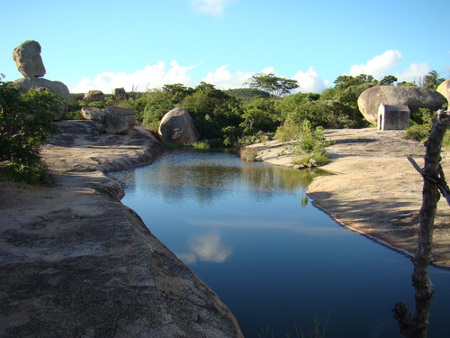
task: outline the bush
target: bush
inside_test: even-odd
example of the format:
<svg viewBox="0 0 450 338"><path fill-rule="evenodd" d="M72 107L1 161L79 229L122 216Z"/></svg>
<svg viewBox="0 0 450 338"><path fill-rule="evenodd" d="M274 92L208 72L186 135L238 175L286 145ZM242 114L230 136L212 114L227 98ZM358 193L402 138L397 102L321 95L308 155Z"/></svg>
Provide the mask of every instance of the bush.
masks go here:
<svg viewBox="0 0 450 338"><path fill-rule="evenodd" d="M41 164L38 164L34 166L30 166L16 163L8 163L0 167L0 180L13 182L18 183L22 183L32 185L37 185L48 186L52 184L53 180L46 167Z"/></svg>
<svg viewBox="0 0 450 338"><path fill-rule="evenodd" d="M47 90L40 92L35 90L31 90L27 93L23 93L16 87L9 83L0 82L0 162L3 162L1 170L3 178L11 178L23 176L25 181L36 182L40 181L40 177L45 180L46 172L40 161L39 152L40 147L49 135L56 127L53 121L54 114L51 109L54 106L59 103L55 94Z"/></svg>
<svg viewBox="0 0 450 338"><path fill-rule="evenodd" d="M414 125L406 129L406 137L412 139L419 141L421 141L427 138L430 132L430 126L428 125Z"/></svg>
<svg viewBox="0 0 450 338"><path fill-rule="evenodd" d="M245 147L240 150L240 158L245 161L250 162L252 162L256 160L256 153L254 149L249 147Z"/></svg>

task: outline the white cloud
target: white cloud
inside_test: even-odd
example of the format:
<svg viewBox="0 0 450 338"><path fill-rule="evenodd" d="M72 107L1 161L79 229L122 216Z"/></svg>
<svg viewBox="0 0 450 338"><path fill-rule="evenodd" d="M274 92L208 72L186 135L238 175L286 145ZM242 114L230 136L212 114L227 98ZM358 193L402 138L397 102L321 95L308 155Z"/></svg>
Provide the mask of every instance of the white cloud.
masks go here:
<svg viewBox="0 0 450 338"><path fill-rule="evenodd" d="M359 65L355 65L351 66L350 73L349 75L356 76L360 74L365 74L374 76L377 80L389 74L390 70L396 66L402 59L402 55L399 51L395 50L389 50L378 56L376 56L365 64Z"/></svg>
<svg viewBox="0 0 450 338"><path fill-rule="evenodd" d="M191 0L191 4L196 11L213 16L220 16L224 14L225 7L231 4L239 2L239 0Z"/></svg>
<svg viewBox="0 0 450 338"><path fill-rule="evenodd" d="M213 84L219 89L223 89L240 88L244 86L244 83L253 75L250 73L246 73L239 71L235 74L233 74L228 70L226 65L224 65L211 72L209 72L206 77L201 80L207 83Z"/></svg>
<svg viewBox="0 0 450 338"><path fill-rule="evenodd" d="M398 79L398 81L414 82L419 85L425 75L429 73L431 69L427 63L415 63L410 65L407 69L400 72L398 72L394 74Z"/></svg>
<svg viewBox="0 0 450 338"><path fill-rule="evenodd" d="M294 75L293 79L298 81L298 83L300 86L299 91L301 92L308 93L306 92L321 93L325 89L326 83L315 70L312 66L306 72L300 71Z"/></svg>
<svg viewBox="0 0 450 338"><path fill-rule="evenodd" d="M144 91L148 89L161 87L166 84L181 83L187 85L191 84L191 78L188 73L196 66L182 66L175 60L169 63L170 68L166 66L165 62L159 61L154 65L147 65L144 69L128 74L124 72L104 72L95 76L93 79L89 78L82 78L75 88L71 88L71 92L78 93L84 93L93 89L100 90L106 93L110 93L115 88L119 88L124 87L126 91L131 91L133 87L139 91Z"/></svg>

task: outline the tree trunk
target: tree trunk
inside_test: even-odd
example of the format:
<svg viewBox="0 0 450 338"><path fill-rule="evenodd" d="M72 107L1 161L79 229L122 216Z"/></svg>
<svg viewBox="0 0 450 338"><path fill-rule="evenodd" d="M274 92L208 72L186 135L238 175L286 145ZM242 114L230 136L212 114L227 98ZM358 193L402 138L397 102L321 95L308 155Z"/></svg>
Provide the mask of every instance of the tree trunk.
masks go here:
<svg viewBox="0 0 450 338"><path fill-rule="evenodd" d="M417 169L423 176L423 190L422 194L423 198L422 205L419 216L419 229L417 250L414 259L413 257L414 271L412 277L413 285L415 289L415 301L416 305L415 312L411 313L407 308L404 303L397 303L393 310L395 319L397 319L400 329L400 333L405 337L426 337L429 324L428 318L432 299L434 291L428 272L428 266L431 262L431 253L433 238L433 231L434 221L437 205L440 198L440 191L446 196L448 196L448 190L440 163L441 159L441 150L443 139L450 122L448 111L439 110L436 114L430 134L428 139L425 143L426 149L424 169Z"/></svg>

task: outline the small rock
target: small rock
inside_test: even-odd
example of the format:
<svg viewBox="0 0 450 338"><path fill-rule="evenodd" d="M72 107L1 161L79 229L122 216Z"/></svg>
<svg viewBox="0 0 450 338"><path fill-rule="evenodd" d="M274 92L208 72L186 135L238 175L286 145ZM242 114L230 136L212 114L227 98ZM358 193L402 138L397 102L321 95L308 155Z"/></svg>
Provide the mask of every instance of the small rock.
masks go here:
<svg viewBox="0 0 450 338"><path fill-rule="evenodd" d="M81 109L81 113L83 117L87 120L89 120L103 122L105 118L105 112L102 110L98 108L94 107L82 107Z"/></svg>
<svg viewBox="0 0 450 338"><path fill-rule="evenodd" d="M99 101L103 102L105 98L105 96L103 92L99 90L89 90L84 96L83 100L87 103L96 102L94 101Z"/></svg>

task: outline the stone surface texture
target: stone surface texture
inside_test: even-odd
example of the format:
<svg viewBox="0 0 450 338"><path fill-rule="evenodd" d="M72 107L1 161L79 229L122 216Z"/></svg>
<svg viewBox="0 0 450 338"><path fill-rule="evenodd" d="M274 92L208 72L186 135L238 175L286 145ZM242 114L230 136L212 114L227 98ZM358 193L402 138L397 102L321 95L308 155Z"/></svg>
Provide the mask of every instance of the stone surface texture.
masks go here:
<svg viewBox="0 0 450 338"><path fill-rule="evenodd" d="M28 78L43 77L46 73L46 72L41 56L41 46L37 41L29 40L24 42L13 50L13 58L16 64L19 71L24 77Z"/></svg>
<svg viewBox="0 0 450 338"><path fill-rule="evenodd" d="M0 337L243 337L231 312L210 289L151 233L136 213L122 204L119 199L124 193L120 184L104 175L101 171L118 170L150 163L163 153L162 145L141 128L135 127L128 135L113 135L97 132L92 121L58 121L58 131L42 149L43 159L55 176L56 186L43 188L21 186L0 182L0 298Z"/></svg>
<svg viewBox="0 0 450 338"><path fill-rule="evenodd" d="M94 107L82 107L81 110L81 115L87 120L102 122L104 121L105 117L105 113L102 109Z"/></svg>
<svg viewBox="0 0 450 338"><path fill-rule="evenodd" d="M442 105L446 103L446 99L439 93L429 88L412 86L403 86L399 87L395 86L375 86L364 91L358 98L358 105L359 109L368 122L377 125L377 114L380 104L397 106L395 105L407 105L411 112L419 108L428 108L434 111L442 107Z"/></svg>
<svg viewBox="0 0 450 338"><path fill-rule="evenodd" d="M136 112L130 109L122 107L116 106L109 106L105 108L105 119L104 119L106 127L105 129L107 133L116 134L123 134L127 133L132 129L135 124L136 118Z"/></svg>
<svg viewBox="0 0 450 338"><path fill-rule="evenodd" d="M17 86L26 93L31 89L46 88L57 95L62 101L62 103L55 106L53 110L55 114L54 119L56 121L63 119L66 115L68 111L68 104L70 100L70 93L68 87L63 83L59 81L53 81L43 78L22 78L12 82Z"/></svg>
<svg viewBox="0 0 450 338"><path fill-rule="evenodd" d="M185 146L189 146L198 141L200 134L196 125L194 121L187 111L179 108L175 108L164 115L160 123L158 133L163 141L166 142L177 144Z"/></svg>
<svg viewBox="0 0 450 338"><path fill-rule="evenodd" d="M446 80L438 86L437 91L438 92L446 98L449 105L450 105L450 79L448 79Z"/></svg>
<svg viewBox="0 0 450 338"><path fill-rule="evenodd" d="M339 129L325 130L325 136L335 143L325 148L331 159L330 163L320 168L335 174L315 178L309 187L308 193L313 199L314 203L325 211L342 226L362 234L382 244L411 256L416 251L419 214L422 201L422 191L423 181L421 176L407 160L407 156L412 156L421 167L426 149L422 143L405 138L405 131L380 131L373 127L365 129ZM450 208L442 197L436 213L432 256L436 265L450 267ZM253 145L259 159L272 164L295 167L292 162L295 158L291 151L292 143L281 143L276 140ZM446 177L450 177L450 155L444 151L442 164Z"/></svg>

